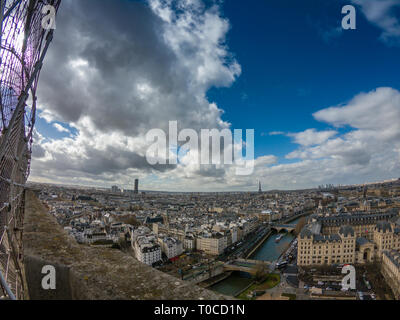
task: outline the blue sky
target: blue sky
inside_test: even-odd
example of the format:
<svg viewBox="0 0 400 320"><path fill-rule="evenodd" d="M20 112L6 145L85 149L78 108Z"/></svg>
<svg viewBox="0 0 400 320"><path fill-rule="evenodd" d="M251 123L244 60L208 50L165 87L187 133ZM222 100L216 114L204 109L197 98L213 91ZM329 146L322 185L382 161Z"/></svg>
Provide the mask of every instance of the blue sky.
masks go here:
<svg viewBox="0 0 400 320"><path fill-rule="evenodd" d="M223 118L232 123L234 128L254 128L256 132L256 157L270 152L281 157L296 148L289 137L261 135L272 131L296 132L311 128L325 130L331 126L314 120L312 114L321 109L347 102L357 94L386 86L400 89L400 47L390 46L379 39L381 30L368 22L359 9L357 13L357 30L342 31L327 40L327 34L336 28L341 27L341 8L349 2L343 1L320 1L316 0L294 1L270 1L248 0L245 7L241 1L224 1L223 10L224 14L230 21L232 28L228 36L227 43L242 67L242 74L230 88L212 89L207 93L211 100L215 100L226 112Z"/></svg>
<svg viewBox="0 0 400 320"><path fill-rule="evenodd" d="M244 1L170 0L88 0L83 4L65 0L58 13L56 36L46 58L39 89L39 107L32 173L32 179L38 181L103 186L118 185L129 188L136 177L140 178L142 188L151 190L196 191L256 190L260 179L265 189L291 189L313 187L323 183L353 184L400 177L400 58L400 0L301 0L248 0ZM204 167L199 168L181 163L175 167L150 167L144 158L148 146L144 140L145 133L154 128L168 128L168 121L178 120L180 128L216 128L255 129L255 146L256 166L253 174L246 177L235 176L230 168ZM357 30L341 29L343 5L355 5Z"/></svg>

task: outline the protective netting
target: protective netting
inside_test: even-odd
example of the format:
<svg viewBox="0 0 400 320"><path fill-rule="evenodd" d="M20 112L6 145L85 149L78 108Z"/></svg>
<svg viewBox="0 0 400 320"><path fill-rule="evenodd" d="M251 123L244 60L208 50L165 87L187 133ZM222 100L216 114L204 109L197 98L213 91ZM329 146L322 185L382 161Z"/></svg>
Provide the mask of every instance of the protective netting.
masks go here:
<svg viewBox="0 0 400 320"><path fill-rule="evenodd" d="M0 182L0 298L24 298L24 288L22 270L22 259L23 255L22 240L25 184L29 175L33 129L35 121L36 101L36 90L41 66L49 44L52 38L53 32L44 22L48 21L50 11L48 5L52 5L56 12L62 0L0 0L0 19L1 23L0 42Z"/></svg>

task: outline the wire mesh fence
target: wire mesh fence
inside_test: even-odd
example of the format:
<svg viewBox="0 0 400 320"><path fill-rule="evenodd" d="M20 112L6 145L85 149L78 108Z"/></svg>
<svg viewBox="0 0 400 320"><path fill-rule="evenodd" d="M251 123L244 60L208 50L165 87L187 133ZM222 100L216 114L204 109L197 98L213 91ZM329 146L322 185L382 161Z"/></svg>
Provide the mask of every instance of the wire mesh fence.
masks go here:
<svg viewBox="0 0 400 320"><path fill-rule="evenodd" d="M44 24L48 16L48 5L52 6L56 12L62 0L0 0L0 19L1 23L0 42L0 167L0 298L11 299L20 299L24 297L24 289L22 265L23 253L22 239L24 208L24 198L25 184L29 175L31 155L32 137L35 123L36 101L36 91L40 72L44 57L52 38L53 30Z"/></svg>

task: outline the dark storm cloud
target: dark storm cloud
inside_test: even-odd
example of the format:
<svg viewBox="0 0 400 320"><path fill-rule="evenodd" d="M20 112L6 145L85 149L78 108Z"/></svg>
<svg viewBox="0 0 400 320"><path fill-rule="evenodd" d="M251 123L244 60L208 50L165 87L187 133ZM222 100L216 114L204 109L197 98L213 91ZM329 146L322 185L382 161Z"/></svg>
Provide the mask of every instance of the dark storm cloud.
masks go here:
<svg viewBox="0 0 400 320"><path fill-rule="evenodd" d="M135 82L145 80L162 87L163 79L168 72L168 49L161 43L154 23L157 19L148 8L140 4L123 2L117 5L111 0L97 1L93 0L83 1L64 1L57 20L56 36L48 56L41 81L40 98L44 105L66 122L76 122L84 115L90 117L97 126L105 130L117 129L127 131L135 131L145 120L141 111L144 107L143 102L133 96ZM81 61L87 61L90 72L84 72L83 79L78 74L76 65Z"/></svg>
<svg viewBox="0 0 400 320"><path fill-rule="evenodd" d="M175 169L176 165L157 165L151 166L147 163L146 158L133 152L123 151L110 145L106 150L100 151L94 148L88 147L85 151L85 157L72 157L62 152L53 151L51 154L52 158L46 161L35 161L35 170L39 171L43 177L64 178L73 178L77 179L84 178L88 178L92 180L108 181L112 181L122 176L126 176L127 170L134 168L138 171L150 173L161 173L170 170ZM41 159L45 156L44 149L40 146L35 146L36 150L34 156L37 160Z"/></svg>
<svg viewBox="0 0 400 320"><path fill-rule="evenodd" d="M32 146L32 157L37 158L35 159L40 159L45 157L45 149L41 146L38 144L36 144Z"/></svg>
<svg viewBox="0 0 400 320"><path fill-rule="evenodd" d="M65 122L76 122L84 116L88 116L97 128L106 131L118 130L128 135L133 135L145 132L153 128L166 128L169 120L178 120L189 128L218 127L219 110L210 110L203 90L198 91L201 84L194 82L190 68L196 69L196 59L201 58L197 42L184 41L179 49L189 60L193 59L193 65L183 65L166 41L163 31L163 21L142 3L110 0L86 0L84 1L64 1L59 13L55 39L47 58L41 80L39 96L42 107Z"/></svg>
<svg viewBox="0 0 400 320"><path fill-rule="evenodd" d="M175 0L179 5L179 12L167 17L168 3L157 0L142 1L88 0L82 1L64 0L58 14L55 37L47 56L41 77L38 95L39 116L51 122L67 123L77 131L76 135L59 140L34 139L39 146L33 156L44 161L33 163L33 175L39 177L57 175L59 171L66 176L79 176L96 180L110 179L107 175L122 176L133 170L145 173L159 173L176 169L175 165L150 166L144 157L147 145L144 136L150 129L159 128L168 133L169 121L178 121L179 129L225 128L230 125L221 120L222 110L206 99L206 92L212 86L229 86L240 73L240 67L230 56L224 43L229 23L220 17L217 7L209 8L181 0Z"/></svg>

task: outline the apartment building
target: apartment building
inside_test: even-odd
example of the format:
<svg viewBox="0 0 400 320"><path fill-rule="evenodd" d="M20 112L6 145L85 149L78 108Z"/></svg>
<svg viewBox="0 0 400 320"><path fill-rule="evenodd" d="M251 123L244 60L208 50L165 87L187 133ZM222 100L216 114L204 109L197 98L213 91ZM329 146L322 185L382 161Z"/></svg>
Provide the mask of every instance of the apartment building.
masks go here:
<svg viewBox="0 0 400 320"><path fill-rule="evenodd" d="M147 227L141 227L133 231L131 238L131 244L135 254L136 259L143 263L144 263L150 266L162 260L162 254L161 247L158 242L156 237Z"/></svg>
<svg viewBox="0 0 400 320"><path fill-rule="evenodd" d="M385 221L379 221L382 217L373 216L372 219L367 219L361 215L354 215L356 216L345 218L340 215L334 225L332 219L328 219L328 224L324 226L326 219L318 219L304 227L298 237L298 266L305 266L331 264L358 263L360 264L382 259L383 251L391 249L400 250L400 230L399 219L397 222ZM343 225L339 227L335 224L339 222L351 222L353 225ZM378 221L372 228L370 221ZM383 217L394 217L383 213ZM333 232L329 235L328 230Z"/></svg>
<svg viewBox="0 0 400 320"><path fill-rule="evenodd" d="M400 251L396 250L387 250L383 252L382 261L382 273L385 278L386 282L391 288L397 299L400 299Z"/></svg>
<svg viewBox="0 0 400 320"><path fill-rule="evenodd" d="M188 251L195 251L196 249L196 238L192 235L186 235L185 239L184 237L183 245L184 249Z"/></svg>
<svg viewBox="0 0 400 320"><path fill-rule="evenodd" d="M162 237L158 239L162 252L166 255L168 259L173 259L179 256L183 253L183 246L182 242L173 238L169 237Z"/></svg>
<svg viewBox="0 0 400 320"><path fill-rule="evenodd" d="M265 210L258 214L257 215L257 216L260 221L271 222L273 222L282 219L283 215L281 211L280 211Z"/></svg>
<svg viewBox="0 0 400 320"><path fill-rule="evenodd" d="M184 228L179 228L178 226L172 225L166 225L158 223L153 223L153 231L156 235L161 234L165 234L178 240L183 241L185 237L185 232Z"/></svg>
<svg viewBox="0 0 400 320"><path fill-rule="evenodd" d="M339 230L338 234L328 235L315 234L307 228L303 229L298 238L298 265L300 266L342 263L355 263L355 257L356 239L354 230L349 226L344 226Z"/></svg>
<svg viewBox="0 0 400 320"><path fill-rule="evenodd" d="M351 225L356 234L356 237L364 237L369 240L373 240L374 231L376 226L378 222L384 221L388 221L396 217L400 214L396 210L392 210L385 213L367 213L361 212L349 214L341 214L330 216L319 217L315 220L321 224L321 230L322 234L326 235L333 234L337 234L340 228L344 225Z"/></svg>
<svg viewBox="0 0 400 320"><path fill-rule="evenodd" d="M382 257L384 250L400 250L400 226L394 223L384 222L379 222L376 227L374 234L374 242L376 246L376 253L378 257Z"/></svg>
<svg viewBox="0 0 400 320"><path fill-rule="evenodd" d="M207 254L212 255L218 255L222 254L227 246L227 237L219 233L208 234L204 233L198 236L196 240L196 246L197 250L202 251Z"/></svg>

